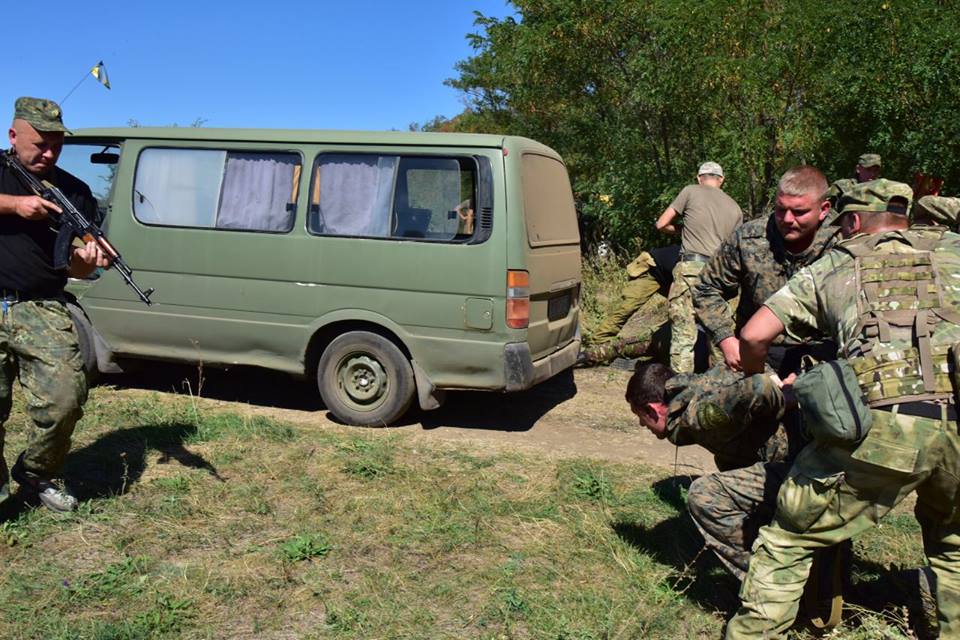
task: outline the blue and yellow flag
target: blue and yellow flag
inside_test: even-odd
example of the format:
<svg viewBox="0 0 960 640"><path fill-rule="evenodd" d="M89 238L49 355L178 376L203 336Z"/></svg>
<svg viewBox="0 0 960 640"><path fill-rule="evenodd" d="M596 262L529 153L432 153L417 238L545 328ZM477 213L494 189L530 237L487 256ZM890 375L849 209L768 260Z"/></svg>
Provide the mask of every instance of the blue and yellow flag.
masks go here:
<svg viewBox="0 0 960 640"><path fill-rule="evenodd" d="M91 73L105 88L110 89L110 84L106 70L103 61L99 61L91 70Z"/></svg>

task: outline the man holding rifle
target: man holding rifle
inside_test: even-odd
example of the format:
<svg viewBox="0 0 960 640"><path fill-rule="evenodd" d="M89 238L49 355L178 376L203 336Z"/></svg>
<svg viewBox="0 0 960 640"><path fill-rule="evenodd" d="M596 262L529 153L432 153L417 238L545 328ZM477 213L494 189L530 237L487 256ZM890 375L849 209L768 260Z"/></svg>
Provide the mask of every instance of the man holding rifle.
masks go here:
<svg viewBox="0 0 960 640"><path fill-rule="evenodd" d="M77 335L65 303L64 287L68 276L82 278L111 262L95 241L71 248L65 269L55 266L54 252L57 235L48 218L62 213L60 206L35 194L12 170L0 162L0 344L0 504L9 497L9 477L3 453L3 425L11 410L13 380L18 378L27 396L27 412L32 423L28 444L12 468L12 476L28 494L35 494L46 507L56 511L73 511L78 502L65 485L61 476L75 425L80 418L87 391ZM97 204L87 184L56 166L66 133L59 105L49 100L23 97L16 100L14 119L8 134L13 158L30 174L57 187L78 210L94 220Z"/></svg>

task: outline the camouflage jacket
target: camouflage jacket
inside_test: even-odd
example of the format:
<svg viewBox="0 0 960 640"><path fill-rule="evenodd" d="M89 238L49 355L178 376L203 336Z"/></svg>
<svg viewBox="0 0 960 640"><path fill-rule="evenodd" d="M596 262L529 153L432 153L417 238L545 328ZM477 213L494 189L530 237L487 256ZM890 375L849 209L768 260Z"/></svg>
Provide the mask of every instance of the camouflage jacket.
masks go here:
<svg viewBox="0 0 960 640"><path fill-rule="evenodd" d="M693 302L698 317L715 343L736 334L753 314L801 268L816 261L836 242L838 227L821 225L810 247L801 254L793 254L787 251L773 215L764 218L755 219L743 225L725 241L700 274L700 282L693 290ZM740 299L736 312L736 323L731 319L726 301L739 293Z"/></svg>
<svg viewBox="0 0 960 640"><path fill-rule="evenodd" d="M861 233L838 244L836 250L829 252L819 261L801 270L779 291L765 303L784 325L786 334L797 341L824 332L836 340L842 357L856 357L870 349L870 339L861 334L857 298L866 299L865 287L856 282L855 257L843 249L850 244L864 242L872 237ZM960 313L960 235L946 230L942 227L917 227L907 230L883 232L877 240L876 250L883 253L908 255L918 251L907 242L907 237L922 238L935 242L934 256L944 308ZM931 340L934 348L960 343L960 325L940 320L933 328ZM893 340L873 348L891 358L913 346L909 342Z"/></svg>
<svg viewBox="0 0 960 640"><path fill-rule="evenodd" d="M724 365L718 365L701 374L678 374L666 382L666 392L668 405L667 438L678 446L697 444L704 447L716 456L718 465L733 468L747 466L758 461L770 461L786 459L792 443L788 442L787 428L780 424L785 412L784 398L779 388L770 377L771 371L746 377L730 370ZM799 451L801 444L792 448Z"/></svg>

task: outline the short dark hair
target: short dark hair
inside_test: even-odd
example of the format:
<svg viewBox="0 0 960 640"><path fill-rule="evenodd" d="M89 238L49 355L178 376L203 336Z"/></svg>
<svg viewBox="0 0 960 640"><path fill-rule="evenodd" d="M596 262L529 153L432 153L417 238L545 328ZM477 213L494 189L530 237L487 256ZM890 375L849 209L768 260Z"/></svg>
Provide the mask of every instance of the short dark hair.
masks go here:
<svg viewBox="0 0 960 640"><path fill-rule="evenodd" d="M632 376L628 382L625 395L626 401L635 406L644 406L650 403L660 403L665 402L666 395L665 388L665 382L677 374L663 363L654 362L652 363L638 363Z"/></svg>

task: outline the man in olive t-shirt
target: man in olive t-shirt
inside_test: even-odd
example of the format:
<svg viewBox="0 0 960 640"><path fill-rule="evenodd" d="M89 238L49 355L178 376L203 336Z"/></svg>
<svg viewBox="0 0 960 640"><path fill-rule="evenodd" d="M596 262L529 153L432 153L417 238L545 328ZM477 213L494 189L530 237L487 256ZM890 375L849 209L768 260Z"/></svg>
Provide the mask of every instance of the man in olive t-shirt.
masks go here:
<svg viewBox="0 0 960 640"><path fill-rule="evenodd" d="M664 233L681 236L681 258L673 273L673 282L668 297L672 331L670 351L670 366L676 373L692 373L694 369L694 347L697 335L696 322L690 289L696 284L700 272L721 243L741 224L743 215L739 205L721 189L724 179L722 167L715 162L705 162L699 167L698 184L685 187L656 222L656 228Z"/></svg>

